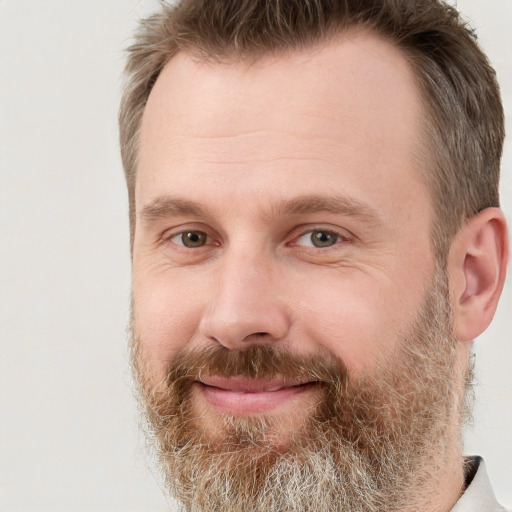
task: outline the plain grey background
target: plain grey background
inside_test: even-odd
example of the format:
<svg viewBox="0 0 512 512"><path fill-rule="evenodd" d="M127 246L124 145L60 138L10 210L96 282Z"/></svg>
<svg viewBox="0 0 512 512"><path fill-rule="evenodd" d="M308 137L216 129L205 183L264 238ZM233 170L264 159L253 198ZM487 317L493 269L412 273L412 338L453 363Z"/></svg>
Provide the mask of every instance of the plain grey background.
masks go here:
<svg viewBox="0 0 512 512"><path fill-rule="evenodd" d="M120 91L123 53L137 20L151 12L158 4L156 0L87 0L0 0L0 320L2 345L0 363L0 511L167 511L158 475L149 470L131 389L125 330L129 304L130 272L126 193L118 151L116 117ZM478 379L475 427L466 433L466 452L484 455L497 495L504 504L512 508L512 487L508 465L512 450L512 318L512 284L509 278L494 324L476 343ZM474 26L499 75L506 111L512 120L512 0L462 0L457 4ZM510 223L512 216L512 147L509 139L504 156L502 190L503 206Z"/></svg>

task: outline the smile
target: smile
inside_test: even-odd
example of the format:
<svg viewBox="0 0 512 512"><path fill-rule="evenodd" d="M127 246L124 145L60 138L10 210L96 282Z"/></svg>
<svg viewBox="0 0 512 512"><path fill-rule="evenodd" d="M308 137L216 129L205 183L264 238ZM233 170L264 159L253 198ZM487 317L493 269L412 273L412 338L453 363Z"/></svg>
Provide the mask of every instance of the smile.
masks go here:
<svg viewBox="0 0 512 512"><path fill-rule="evenodd" d="M198 390L209 405L216 411L224 414L237 415L259 414L268 412L298 400L301 395L315 387L316 382L300 383L294 383L286 382L282 379L268 380L237 378L231 378L209 377L195 383Z"/></svg>

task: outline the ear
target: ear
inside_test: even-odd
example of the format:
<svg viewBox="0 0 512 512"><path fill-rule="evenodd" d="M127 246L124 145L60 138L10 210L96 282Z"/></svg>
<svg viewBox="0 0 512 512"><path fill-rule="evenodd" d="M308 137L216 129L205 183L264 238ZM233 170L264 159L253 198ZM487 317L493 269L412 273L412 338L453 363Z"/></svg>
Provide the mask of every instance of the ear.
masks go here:
<svg viewBox="0 0 512 512"><path fill-rule="evenodd" d="M454 318L454 334L459 341L472 341L488 327L494 315L504 284L509 256L509 249L507 225L503 212L498 208L488 208L471 218L456 236L451 247L448 262L448 270L450 278L450 289Z"/></svg>

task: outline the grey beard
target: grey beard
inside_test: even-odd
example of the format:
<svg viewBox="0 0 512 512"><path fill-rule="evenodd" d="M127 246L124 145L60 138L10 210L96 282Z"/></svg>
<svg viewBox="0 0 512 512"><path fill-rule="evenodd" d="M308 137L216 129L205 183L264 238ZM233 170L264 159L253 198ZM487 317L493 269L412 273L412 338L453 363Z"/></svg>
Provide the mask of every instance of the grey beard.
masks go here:
<svg viewBox="0 0 512 512"><path fill-rule="evenodd" d="M416 504L420 507L425 488L442 463L442 453L455 423L461 420L462 401L454 388L455 341L453 336L446 278L439 271L409 332L400 341L400 351L391 361L356 379L352 379L342 362L325 353L303 358L274 346L252 344L246 351L231 351L219 348L197 352L183 352L172 362L164 391L149 388L142 342L133 336L134 366L147 421L148 435L152 440L171 495L179 500L188 512L325 512L348 511L352 512L393 511ZM225 417L221 430L223 438L214 440L202 426L201 418L194 417L191 405L191 382L202 373L268 378L275 375L313 377L321 383L321 396L315 410L296 431L290 432L285 448L276 444L277 422L265 417Z"/></svg>

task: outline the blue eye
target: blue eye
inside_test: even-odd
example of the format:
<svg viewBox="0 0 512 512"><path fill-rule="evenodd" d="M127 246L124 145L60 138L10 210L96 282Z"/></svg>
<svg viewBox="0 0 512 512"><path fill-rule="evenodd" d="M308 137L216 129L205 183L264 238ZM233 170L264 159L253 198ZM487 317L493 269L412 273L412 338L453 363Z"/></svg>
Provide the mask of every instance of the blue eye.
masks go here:
<svg viewBox="0 0 512 512"><path fill-rule="evenodd" d="M331 231L321 230L312 230L302 235L297 241L297 245L321 248L331 247L332 246L339 242L342 238L340 235Z"/></svg>
<svg viewBox="0 0 512 512"><path fill-rule="evenodd" d="M187 231L178 234L172 237L171 240L172 242L185 247L190 248L198 248L203 246L207 243L208 239L208 235L206 233L199 231Z"/></svg>

